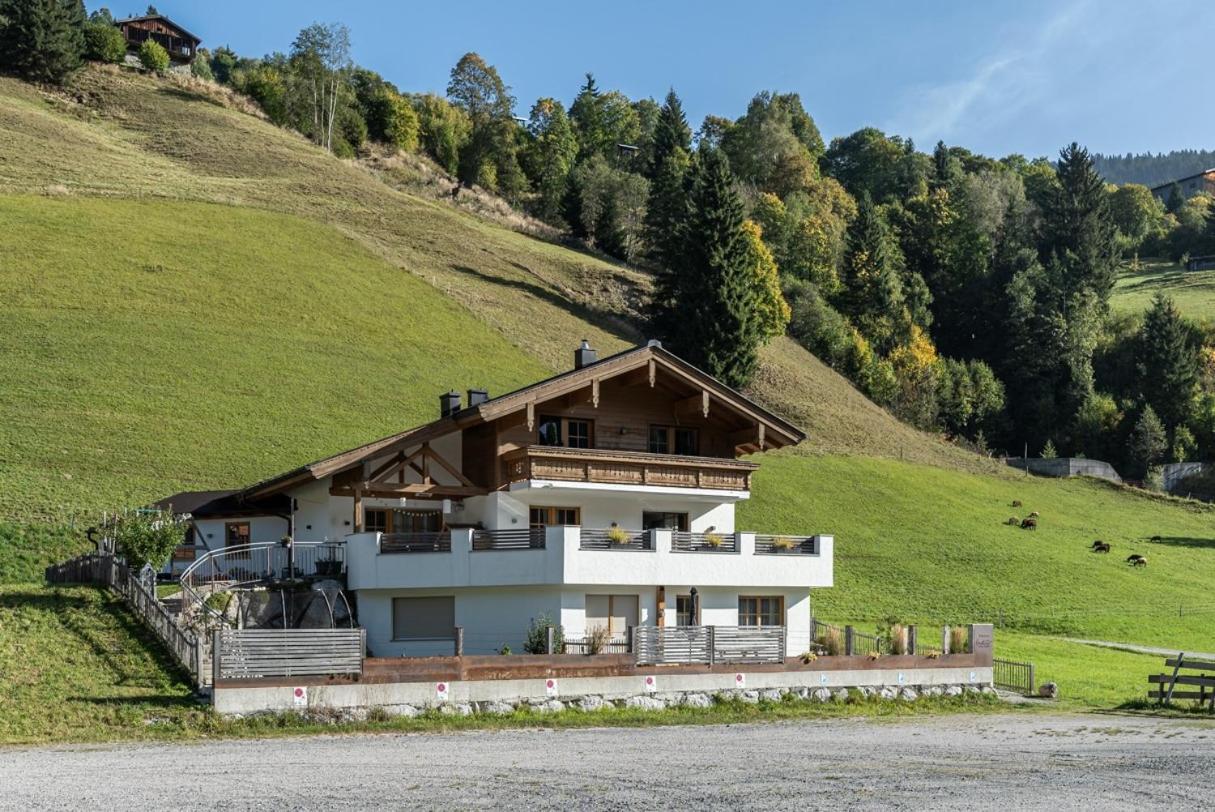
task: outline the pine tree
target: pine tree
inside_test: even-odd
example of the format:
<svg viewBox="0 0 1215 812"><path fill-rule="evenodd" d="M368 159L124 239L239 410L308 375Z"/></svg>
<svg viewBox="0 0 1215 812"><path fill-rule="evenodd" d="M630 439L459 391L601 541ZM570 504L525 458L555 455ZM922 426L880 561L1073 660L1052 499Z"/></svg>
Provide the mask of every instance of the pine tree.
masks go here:
<svg viewBox="0 0 1215 812"><path fill-rule="evenodd" d="M1145 406L1128 439L1128 455L1133 471L1140 476L1146 475L1150 468L1162 459L1168 448L1168 444L1165 429L1159 418L1151 406Z"/></svg>
<svg viewBox="0 0 1215 812"><path fill-rule="evenodd" d="M578 160L582 161L595 154L601 154L607 157L611 156L612 148L605 115L603 98L591 73L586 73L586 80L571 106L569 113L577 135L579 144Z"/></svg>
<svg viewBox="0 0 1215 812"><path fill-rule="evenodd" d="M661 334L688 360L733 387L745 386L755 372L763 330L757 313L758 303L756 276L750 267L744 229L744 209L724 156L718 150L702 150L693 162L688 187L689 214L678 230L682 251L672 271L671 287L675 295L665 323L658 324Z"/></svg>
<svg viewBox="0 0 1215 812"><path fill-rule="evenodd" d="M1043 262L1048 264L1053 256L1058 259L1060 273L1055 281L1057 301L1064 301L1079 291L1087 289L1095 293L1102 304L1106 302L1115 279L1117 259L1116 227L1110 209L1104 181L1095 169L1089 153L1077 144L1073 143L1061 151L1057 171L1058 185L1053 188L1046 203L1045 220L1047 233L1042 248Z"/></svg>
<svg viewBox="0 0 1215 812"><path fill-rule="evenodd" d="M530 141L524 152L523 158L538 195L536 213L547 222L556 222L559 218L577 148L577 142L571 124L561 103L551 98L537 100L531 111L528 126Z"/></svg>
<svg viewBox="0 0 1215 812"><path fill-rule="evenodd" d="M686 180L689 168L689 157L682 149L676 149L664 159L651 183L646 215L646 240L651 258L660 268L669 269L675 267L680 251L677 229L687 216L688 210Z"/></svg>
<svg viewBox="0 0 1215 812"><path fill-rule="evenodd" d="M1169 193L1166 202L1166 210L1168 213L1175 214L1181 209L1185 201L1180 186L1177 182L1173 182L1170 186Z"/></svg>
<svg viewBox="0 0 1215 812"><path fill-rule="evenodd" d="M1143 396L1161 419L1170 433L1189 419L1198 382L1199 358L1189 329L1171 298L1158 293L1145 316L1139 339L1138 365Z"/></svg>
<svg viewBox="0 0 1215 812"><path fill-rule="evenodd" d="M866 191L859 202L856 218L849 230L843 265L843 288L839 302L841 310L852 318L864 335L885 353L896 343L896 326L904 310L905 294L884 218Z"/></svg>
<svg viewBox="0 0 1215 812"><path fill-rule="evenodd" d="M86 15L82 0L0 0L0 70L13 73L32 81L59 83L82 64L85 49L84 30Z"/></svg>
<svg viewBox="0 0 1215 812"><path fill-rule="evenodd" d="M668 93L660 110L653 137L651 163L646 172L651 179L656 177L666 159L680 149L686 155L691 149L691 133L680 100L672 88Z"/></svg>

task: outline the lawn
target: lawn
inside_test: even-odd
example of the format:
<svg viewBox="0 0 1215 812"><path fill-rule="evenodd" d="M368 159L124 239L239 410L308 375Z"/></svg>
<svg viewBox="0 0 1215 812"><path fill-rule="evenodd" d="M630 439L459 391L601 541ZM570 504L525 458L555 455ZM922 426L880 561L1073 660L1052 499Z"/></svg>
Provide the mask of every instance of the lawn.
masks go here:
<svg viewBox="0 0 1215 812"><path fill-rule="evenodd" d="M1215 320L1215 270L1187 272L1181 265L1163 260L1143 260L1139 269L1125 268L1120 274L1111 298L1111 306L1117 312L1141 314L1150 307L1153 298L1159 291L1172 297L1183 314L1197 320Z"/></svg>
<svg viewBox="0 0 1215 812"><path fill-rule="evenodd" d="M995 633L997 657L1014 661L1031 662L1035 665L1037 683L1054 682L1059 686L1059 706L1074 709L1114 709L1125 705L1136 706L1146 701L1148 675L1164 672L1164 657L1098 647L1040 635L1030 635L999 628ZM1187 708L1190 703L1179 703L1178 708Z"/></svg>

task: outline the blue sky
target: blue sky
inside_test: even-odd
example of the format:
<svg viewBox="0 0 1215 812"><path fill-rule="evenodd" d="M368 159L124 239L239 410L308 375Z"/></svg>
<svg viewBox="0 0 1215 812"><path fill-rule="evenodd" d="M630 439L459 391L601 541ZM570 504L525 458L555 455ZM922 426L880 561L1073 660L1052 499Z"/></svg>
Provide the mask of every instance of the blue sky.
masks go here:
<svg viewBox="0 0 1215 812"><path fill-rule="evenodd" d="M464 52L474 50L496 66L519 100L517 113L524 116L536 97L553 96L568 102L589 70L602 88L659 98L674 85L695 128L706 113L737 117L757 90L797 91L827 139L869 125L912 137L923 150L940 139L988 154L1052 155L1073 139L1098 152L1116 152L1215 147L1215 105L1208 103L1214 70L1209 41L1215 25L1213 0L1040 0L960 2L829 2L821 0L794 2L679 2L619 0L610 3L453 1L395 2L296 0L162 0L157 7L204 39L204 45L227 44L246 56L287 49L298 29L314 21L342 21L351 28L354 58L408 91L444 91L449 70ZM90 10L107 4L117 16L144 10L146 0L87 1Z"/></svg>

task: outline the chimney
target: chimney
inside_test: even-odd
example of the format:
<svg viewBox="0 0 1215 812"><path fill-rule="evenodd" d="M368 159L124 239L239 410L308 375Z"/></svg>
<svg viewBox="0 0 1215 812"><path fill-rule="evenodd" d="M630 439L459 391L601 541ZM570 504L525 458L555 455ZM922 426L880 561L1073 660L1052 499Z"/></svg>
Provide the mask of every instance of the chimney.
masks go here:
<svg viewBox="0 0 1215 812"><path fill-rule="evenodd" d="M469 389L467 393L467 406L471 408L487 402L489 398L487 390L483 389Z"/></svg>
<svg viewBox="0 0 1215 812"><path fill-rule="evenodd" d="M461 394L455 391L450 391L440 395L440 411L441 417L448 417L461 409Z"/></svg>
<svg viewBox="0 0 1215 812"><path fill-rule="evenodd" d="M597 362L597 354L595 350L591 348L588 340L583 339L580 346L575 352L575 359L574 366L576 370Z"/></svg>

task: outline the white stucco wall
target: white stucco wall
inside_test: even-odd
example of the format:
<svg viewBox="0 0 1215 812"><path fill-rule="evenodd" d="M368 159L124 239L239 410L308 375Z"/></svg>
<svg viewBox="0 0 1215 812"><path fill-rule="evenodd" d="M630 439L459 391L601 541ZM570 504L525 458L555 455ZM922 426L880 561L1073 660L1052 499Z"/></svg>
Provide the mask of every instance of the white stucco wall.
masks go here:
<svg viewBox="0 0 1215 812"><path fill-rule="evenodd" d="M528 527L529 508L533 506L581 508L581 527L603 529L615 524L625 529L641 529L643 513L648 512L689 513L690 531L701 532L712 525L719 532L729 533L735 530L733 501L720 502L711 497L698 497L664 493L640 494L635 490L585 490L554 485L550 487L537 487L494 493L485 498L480 509L484 526L490 530ZM474 510L466 508L466 512L475 514Z"/></svg>
<svg viewBox="0 0 1215 812"><path fill-rule="evenodd" d="M200 555L207 550L221 550L226 546L225 525L229 523L248 522L250 526L250 541L255 544L280 541L287 532L288 523L285 519L275 516L258 516L252 517L205 519L195 520L194 524L198 530L195 539L196 548Z"/></svg>

